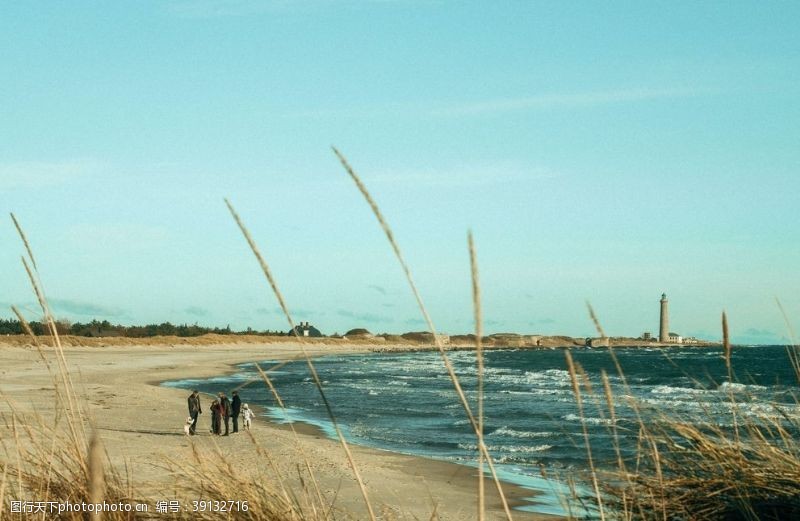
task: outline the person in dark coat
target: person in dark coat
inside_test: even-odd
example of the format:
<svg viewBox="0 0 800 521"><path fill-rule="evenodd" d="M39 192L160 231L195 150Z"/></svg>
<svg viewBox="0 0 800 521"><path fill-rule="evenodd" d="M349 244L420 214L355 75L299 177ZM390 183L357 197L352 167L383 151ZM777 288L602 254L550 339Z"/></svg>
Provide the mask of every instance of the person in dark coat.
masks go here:
<svg viewBox="0 0 800 521"><path fill-rule="evenodd" d="M241 400L238 394L238 391L232 391L231 415L232 421L233 433L238 433L238 419L241 412Z"/></svg>
<svg viewBox="0 0 800 521"><path fill-rule="evenodd" d="M224 392L220 392L219 395L220 410L221 418L224 422L225 428L224 436L229 436L229 423L231 412L231 406L230 401L227 397Z"/></svg>
<svg viewBox="0 0 800 521"><path fill-rule="evenodd" d="M198 417L202 412L199 399L199 393L197 390L193 390L192 394L189 396L188 401L189 416L193 419L189 429L189 434L195 436Z"/></svg>
<svg viewBox="0 0 800 521"><path fill-rule="evenodd" d="M214 400L210 407L212 414L212 434L219 435L221 430L220 425L221 412L220 403L218 400Z"/></svg>

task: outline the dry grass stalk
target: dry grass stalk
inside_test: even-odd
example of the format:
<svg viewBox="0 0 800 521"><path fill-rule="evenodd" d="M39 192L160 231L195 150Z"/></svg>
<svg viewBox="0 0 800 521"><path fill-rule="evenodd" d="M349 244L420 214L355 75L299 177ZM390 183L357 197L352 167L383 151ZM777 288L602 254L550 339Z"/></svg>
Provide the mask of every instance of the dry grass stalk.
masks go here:
<svg viewBox="0 0 800 521"><path fill-rule="evenodd" d="M12 311L17 317L25 332L31 339L35 347L37 347L39 353L43 360L46 364L49 370L49 363L43 353L41 349L42 346L37 336L33 331L29 323L21 313L17 307L12 305L11 307Z"/></svg>
<svg viewBox="0 0 800 521"><path fill-rule="evenodd" d="M319 393L338 438L360 488L370 519L375 521L375 515L363 480L350 450L323 389L322 384L310 356L305 347L303 336L295 334L315 385ZM296 331L294 322L286 304L268 265L259 250L248 230L229 201L225 199L226 205L256 258L271 287L290 326L290 331Z"/></svg>
<svg viewBox="0 0 800 521"><path fill-rule="evenodd" d="M97 432L95 431L92 436L89 447L88 467L89 499L91 503L98 504L103 501L105 493L105 475L103 458L104 454ZM102 517L100 512L96 511L92 513L92 519L98 520Z"/></svg>
<svg viewBox="0 0 800 521"><path fill-rule="evenodd" d="M602 497L599 488L597 474L594 464L589 436L583 406L583 400L577 376L578 370L569 350L564 350L573 391L578 409L579 415L581 421L588 461L590 469L592 484L595 492L598 509L601 519L605 519L605 516Z"/></svg>
<svg viewBox="0 0 800 521"><path fill-rule="evenodd" d="M59 373L69 406L67 412L71 420L67 423L74 442L79 446L84 445L86 438L85 426L83 422L82 413L75 398L75 391L71 376L63 351L63 347L39 277L38 272L33 271L24 257L22 257L22 262L43 313L45 321L52 336L57 359L59 366ZM35 266L26 235L16 219L12 213L12 218L23 242L28 250L31 262ZM29 326L28 331L32 334Z"/></svg>
<svg viewBox="0 0 800 521"><path fill-rule="evenodd" d="M346 159L336 148L332 147L333 151L350 177L354 182L373 212L388 240L403 271L429 331L433 336L435 345L442 359L449 377L453 384L458 397L477 438L480 431L478 424L450 360L445 351L444 347L415 283L410 270L395 239L392 231L375 201L364 184ZM512 520L511 512L491 457L485 445L479 445L479 449L483 453L502 503L507 519Z"/></svg>
<svg viewBox="0 0 800 521"><path fill-rule="evenodd" d="M591 304L587 300L586 304L592 321L598 333L601 338L607 338L605 333L599 320Z"/></svg>
<svg viewBox="0 0 800 521"><path fill-rule="evenodd" d="M728 381L729 385L728 390L730 400L733 405L732 410L732 416L734 427L735 438L737 443L739 443L739 428L737 416L737 404L732 385L734 382L734 378L731 360L732 356L732 349L730 341L727 317L726 313L723 310L722 315L723 351L727 371L728 375Z"/></svg>
<svg viewBox="0 0 800 521"><path fill-rule="evenodd" d="M474 313L476 346L477 380L478 438L478 503L477 520L483 521L485 516L484 463L484 401L483 396L484 388L484 365L482 339L483 335L483 326L479 274L476 251L471 230L468 234L468 247L470 259L472 286L472 296Z"/></svg>
<svg viewBox="0 0 800 521"><path fill-rule="evenodd" d="M22 240L28 255L35 269L39 270L38 269L33 252L21 226L13 213L10 213L10 216L16 229Z"/></svg>
<svg viewBox="0 0 800 521"><path fill-rule="evenodd" d="M624 469L624 463L621 454L619 444L617 441L619 437L617 426L616 410L613 398L613 394L608 376L604 368L601 372L601 378L603 385L604 395L609 413L610 424L612 431L612 435L615 442L614 445L617 458L620 468Z"/></svg>
<svg viewBox="0 0 800 521"><path fill-rule="evenodd" d="M3 464L3 471L2 480L0 483L0 505L5 505L5 494L6 488L8 481L8 465ZM2 521L5 508L0 508L0 521Z"/></svg>
<svg viewBox="0 0 800 521"><path fill-rule="evenodd" d="M729 337L729 332L728 328L727 315L723 310L722 317L723 347L724 353L724 357L729 380L730 383L733 383L732 367L731 362L732 349Z"/></svg>
<svg viewBox="0 0 800 521"><path fill-rule="evenodd" d="M316 495L318 503L323 513L326 512L325 503L314 472L312 468L308 457L305 451L294 426L293 422L289 422L289 426L292 432L296 447L302 458L307 472L312 482ZM286 413L286 408L283 401L266 372L261 369L260 365L256 363L255 366L264 381L284 414ZM327 519L327 514L324 518Z"/></svg>
<svg viewBox="0 0 800 521"><path fill-rule="evenodd" d="M17 417L16 413L12 412L11 420L12 422L12 431L15 442L17 463L17 484L19 497L21 497L23 492L23 481L22 476L23 470L21 446L20 436L17 427Z"/></svg>

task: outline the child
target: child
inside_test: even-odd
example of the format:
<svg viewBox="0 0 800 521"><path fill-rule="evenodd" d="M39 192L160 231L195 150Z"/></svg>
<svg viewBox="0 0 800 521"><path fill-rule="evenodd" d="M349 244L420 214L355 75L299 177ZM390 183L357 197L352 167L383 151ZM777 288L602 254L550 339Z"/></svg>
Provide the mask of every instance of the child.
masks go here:
<svg viewBox="0 0 800 521"><path fill-rule="evenodd" d="M249 406L246 402L243 406L242 414L244 422L243 423L244 428L249 431L251 425L251 421L254 415L253 411L249 407Z"/></svg>
<svg viewBox="0 0 800 521"><path fill-rule="evenodd" d="M184 428L184 433L187 435L191 435L190 431L193 420L191 416L189 416L186 421L183 428Z"/></svg>

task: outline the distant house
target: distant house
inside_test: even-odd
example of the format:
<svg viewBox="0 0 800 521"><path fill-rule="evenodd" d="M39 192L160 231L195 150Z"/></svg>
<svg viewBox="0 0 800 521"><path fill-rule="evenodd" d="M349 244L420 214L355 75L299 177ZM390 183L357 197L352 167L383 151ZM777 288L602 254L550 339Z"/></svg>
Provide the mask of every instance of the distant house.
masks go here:
<svg viewBox="0 0 800 521"><path fill-rule="evenodd" d="M683 338L682 336L678 334L673 332L669 332L669 342L674 343L683 343Z"/></svg>
<svg viewBox="0 0 800 521"><path fill-rule="evenodd" d="M286 334L290 336L316 337L320 337L324 336L318 329L311 325L307 322L301 322Z"/></svg>
<svg viewBox="0 0 800 521"><path fill-rule="evenodd" d="M653 339L652 336L651 332L647 331L642 333L642 337L640 337L644 340L648 340L648 341Z"/></svg>

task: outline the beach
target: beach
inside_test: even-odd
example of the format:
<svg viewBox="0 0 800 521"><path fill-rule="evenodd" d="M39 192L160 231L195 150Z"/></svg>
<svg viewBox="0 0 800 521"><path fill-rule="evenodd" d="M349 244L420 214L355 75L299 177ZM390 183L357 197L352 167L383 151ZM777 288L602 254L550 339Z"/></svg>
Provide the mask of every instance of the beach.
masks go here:
<svg viewBox="0 0 800 521"><path fill-rule="evenodd" d="M151 502L176 499L184 503L199 497L172 469L193 458L194 451L210 455L218 445L227 463L244 474L254 472L258 465L253 440L243 432L223 438L210 435L210 396L200 396L203 410L195 437L187 437L182 430L187 413L187 392L158 385L163 381L216 376L235 370L234 364L264 360L294 359L301 355L298 344L287 341L274 343L148 344L118 340L111 342L94 341L99 345L66 347L64 352L78 397L85 401L90 430L95 429L113 465L121 474L130 476L135 495ZM475 518L477 495L476 471L471 467L351 445L354 459L363 476L373 507L382 519L436 519L451 520ZM17 412L17 421L36 423L35 416L49 418L55 413L54 382L39 351L33 346L0 342L3 363L0 369L0 411L5 418L3 429L8 429L11 408ZM295 431L326 499L333 502L333 509L341 518L367 519L363 499L338 440L330 440L313 427L297 425ZM251 431L257 444L265 449L288 484L299 487L298 468L301 463L294 432L286 426L273 424L258 415ZM313 356L409 349L409 346L374 345L359 343L329 345L317 342L306 347ZM505 519L494 485L486 481L488 519ZM518 505L536 493L507 483L503 488L512 505ZM8 431L2 435L5 448L0 458L12 458L14 438ZM514 519L545 519L549 517L515 510ZM55 366L55 351L51 348L42 348L43 355ZM244 502L245 497L228 499Z"/></svg>

